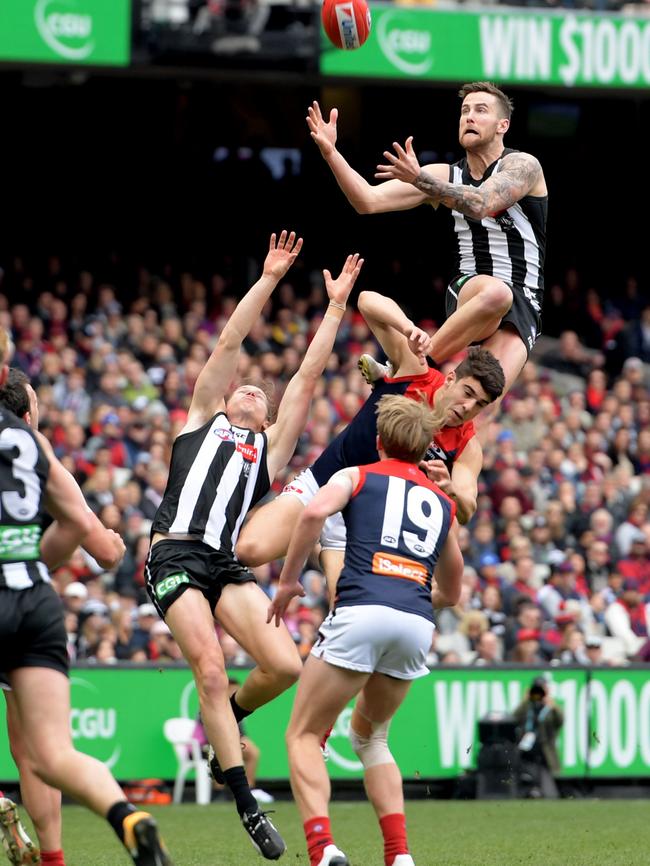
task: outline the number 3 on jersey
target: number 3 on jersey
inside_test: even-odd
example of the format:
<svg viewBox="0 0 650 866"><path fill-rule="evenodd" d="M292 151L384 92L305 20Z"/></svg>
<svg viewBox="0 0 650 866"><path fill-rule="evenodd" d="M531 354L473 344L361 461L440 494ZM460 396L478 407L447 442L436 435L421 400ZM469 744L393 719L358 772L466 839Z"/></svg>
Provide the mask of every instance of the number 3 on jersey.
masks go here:
<svg viewBox="0 0 650 866"><path fill-rule="evenodd" d="M34 470L38 460L38 450L34 440L27 432L18 428L6 427L0 434L0 450L9 451L18 451L17 456L13 458L11 465L13 479L22 483L24 491L23 495L16 491L3 491L0 497L2 508L16 522L26 522L33 519L38 514L41 495L41 486L39 476Z"/></svg>
<svg viewBox="0 0 650 866"><path fill-rule="evenodd" d="M423 486L410 484L403 478L392 476L389 479L381 536L381 545L398 549L401 539L410 553L421 558L429 556L433 551L439 538L443 523L443 511L440 501L434 492ZM406 510L406 520L419 529L420 533L413 532L404 527Z"/></svg>

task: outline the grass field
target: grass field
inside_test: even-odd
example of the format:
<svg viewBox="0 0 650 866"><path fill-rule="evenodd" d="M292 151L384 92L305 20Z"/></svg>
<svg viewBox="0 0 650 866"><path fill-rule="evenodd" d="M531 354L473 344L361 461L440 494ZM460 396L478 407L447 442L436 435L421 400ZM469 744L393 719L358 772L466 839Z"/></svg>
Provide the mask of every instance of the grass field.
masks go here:
<svg viewBox="0 0 650 866"><path fill-rule="evenodd" d="M650 863L650 813L647 801L609 801L569 800L556 802L534 801L505 801L479 802L419 801L408 804L407 814L411 852L418 866L643 866ZM264 862L251 846L230 803L216 803L206 807L190 805L153 808L177 866L245 866ZM77 806L64 807L64 842L67 866L126 866L130 861L105 823ZM382 844L374 815L366 803L342 802L332 805L332 824L337 844L348 854L352 866L383 866ZM289 847L281 862L289 866L306 866L308 862L298 813L291 803L278 803L274 817Z"/></svg>

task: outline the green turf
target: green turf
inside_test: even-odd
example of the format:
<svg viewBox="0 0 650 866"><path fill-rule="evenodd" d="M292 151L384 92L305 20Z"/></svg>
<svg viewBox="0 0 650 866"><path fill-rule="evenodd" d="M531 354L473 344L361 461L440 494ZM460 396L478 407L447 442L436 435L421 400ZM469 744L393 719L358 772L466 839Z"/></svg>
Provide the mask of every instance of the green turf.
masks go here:
<svg viewBox="0 0 650 866"><path fill-rule="evenodd" d="M414 802L406 806L411 851L418 866L639 866L649 863L650 815L646 801L611 801L568 800L556 802L535 801L457 802L442 801ZM205 807L190 805L153 808L177 866L254 866L264 861L254 851L239 824L233 805L220 803ZM120 849L113 834L104 823L80 807L64 808L64 841L67 866L127 866L130 861ZM379 831L371 809L365 803L347 802L332 804L332 824L337 844L348 854L352 866L384 866ZM291 803L278 803L274 817L290 849L281 862L288 866L307 866L308 862L298 814Z"/></svg>

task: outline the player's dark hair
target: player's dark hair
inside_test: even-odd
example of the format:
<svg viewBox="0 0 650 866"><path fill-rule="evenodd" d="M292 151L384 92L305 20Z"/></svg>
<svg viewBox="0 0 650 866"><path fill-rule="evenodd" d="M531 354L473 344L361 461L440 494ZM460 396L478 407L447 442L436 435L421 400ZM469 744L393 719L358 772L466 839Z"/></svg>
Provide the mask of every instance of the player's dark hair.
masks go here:
<svg viewBox="0 0 650 866"><path fill-rule="evenodd" d="M514 108L513 101L498 87L494 83L482 81L463 84L458 94L462 102L468 94L484 92L492 95L496 97L501 109L502 116L510 120Z"/></svg>
<svg viewBox="0 0 650 866"><path fill-rule="evenodd" d="M17 368L10 368L7 379L4 385L0 390L0 404L21 419L30 409L30 405L29 396L25 385L29 383L29 379L23 371Z"/></svg>
<svg viewBox="0 0 650 866"><path fill-rule="evenodd" d="M481 347L471 347L467 356L456 368L455 371L457 380L471 377L477 380L484 390L491 402L500 397L505 387L505 377L502 366L496 357L488 350Z"/></svg>

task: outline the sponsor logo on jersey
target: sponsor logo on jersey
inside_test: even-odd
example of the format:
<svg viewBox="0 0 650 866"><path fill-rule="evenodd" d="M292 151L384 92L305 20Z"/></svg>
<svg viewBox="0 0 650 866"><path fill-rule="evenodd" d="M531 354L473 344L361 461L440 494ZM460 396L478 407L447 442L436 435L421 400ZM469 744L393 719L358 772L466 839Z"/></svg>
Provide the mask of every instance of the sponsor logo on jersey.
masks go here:
<svg viewBox="0 0 650 866"><path fill-rule="evenodd" d="M232 430L225 428L216 428L213 432L223 441L234 442L235 440L235 436Z"/></svg>
<svg viewBox="0 0 650 866"><path fill-rule="evenodd" d="M0 560L9 561L16 561L37 560L40 556L40 540L42 531L40 525L32 524L20 526L6 525L0 527Z"/></svg>
<svg viewBox="0 0 650 866"><path fill-rule="evenodd" d="M448 456L444 450L434 441L432 441L429 446L426 452L425 456L425 460L433 460L438 459L446 462Z"/></svg>
<svg viewBox="0 0 650 866"><path fill-rule="evenodd" d="M158 583L155 588L155 592L158 599L162 599L174 590L181 584L185 584L190 582L189 576L185 573L177 573L168 576Z"/></svg>
<svg viewBox="0 0 650 866"><path fill-rule="evenodd" d="M503 210L492 214L491 215L503 230L510 230L514 228L514 221L512 217L508 214L507 210Z"/></svg>
<svg viewBox="0 0 650 866"><path fill-rule="evenodd" d="M238 442L236 445L236 450L241 453L245 461L252 463L257 463L258 451L256 447L246 443Z"/></svg>
<svg viewBox="0 0 650 866"><path fill-rule="evenodd" d="M428 578L428 570L421 564L407 558L383 552L376 552L373 557L372 568L373 573L380 575L406 579L425 585Z"/></svg>

